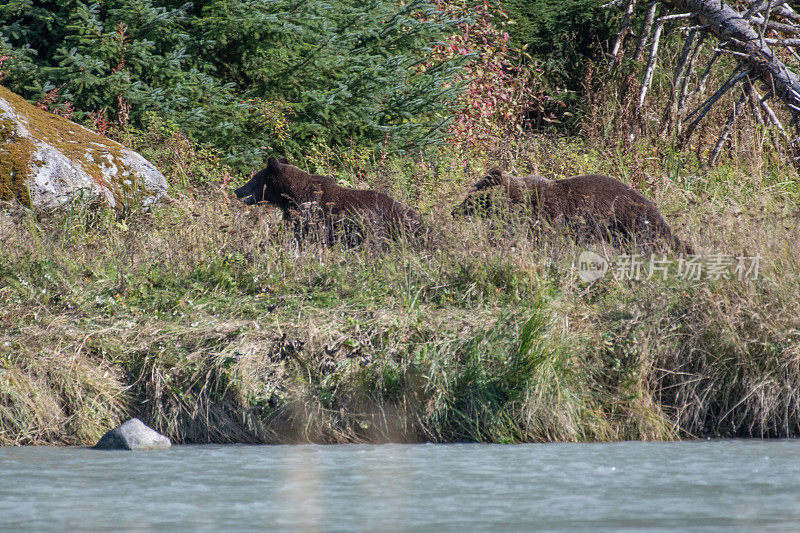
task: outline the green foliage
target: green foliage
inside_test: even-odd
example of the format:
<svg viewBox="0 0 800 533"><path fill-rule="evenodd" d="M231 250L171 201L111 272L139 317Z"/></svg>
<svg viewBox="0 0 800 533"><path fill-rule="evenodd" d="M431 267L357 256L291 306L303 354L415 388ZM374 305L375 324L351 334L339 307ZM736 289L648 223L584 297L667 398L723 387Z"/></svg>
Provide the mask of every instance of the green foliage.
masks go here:
<svg viewBox="0 0 800 533"><path fill-rule="evenodd" d="M200 52L223 78L233 80L244 96L282 103L291 120L291 141L287 142L285 152L297 152L314 138L334 146L387 144L396 149L424 146L441 138L449 118L447 111L458 87L448 83L455 75L460 61L455 59L428 65L423 61L427 50L454 23L425 2L416 0L399 7L393 2L376 1L298 2L283 0L266 3L259 0L217 0L204 7L197 24L209 44Z"/></svg>
<svg viewBox="0 0 800 533"><path fill-rule="evenodd" d="M204 141L220 140L241 126L246 108L235 98L234 87L215 78L186 51L196 40L190 35L191 21L188 12L189 4L176 7L157 6L152 0L116 0L100 3L84 3L76 0L41 2L29 0L14 0L0 7L0 32L12 59L6 83L9 88L30 99L46 100L46 95L54 89L63 90L62 97L75 104L75 120L86 120L88 112L110 110L112 120L125 127L129 122L139 125L147 112L155 113L181 124L184 130Z"/></svg>
<svg viewBox="0 0 800 533"><path fill-rule="evenodd" d="M221 182L226 185L232 178L230 169L221 162L222 150L209 146L200 146L186 135L174 121L154 113L147 113L143 119L142 129L134 128L126 130L121 140L154 164L166 175L172 176L169 183L175 190L185 190L192 186Z"/></svg>
<svg viewBox="0 0 800 533"><path fill-rule="evenodd" d="M177 123L193 139L223 151L227 162L257 164L268 151L299 153L313 139L335 146L385 146L398 150L439 142L449 119L448 109L459 87L451 82L460 62L458 58L429 65L423 60L429 48L455 23L421 0L399 6L394 2L375 0L365 3L348 0L307 2L248 0L219 0L197 5L149 0L113 0L105 2L11 0L0 6L0 36L10 58L6 86L28 98L43 101L55 89L75 106L75 119L86 120L88 112L110 110L110 119L121 127L141 125L146 114L151 112Z"/></svg>
<svg viewBox="0 0 800 533"><path fill-rule="evenodd" d="M570 107L578 104L587 62L598 55L604 42L608 39L613 29L612 20L608 12L600 7L604 2L600 0L500 0L500 6L516 24L506 26L511 38L511 44L525 49L540 64L553 94L559 89L565 89L571 93L558 98Z"/></svg>

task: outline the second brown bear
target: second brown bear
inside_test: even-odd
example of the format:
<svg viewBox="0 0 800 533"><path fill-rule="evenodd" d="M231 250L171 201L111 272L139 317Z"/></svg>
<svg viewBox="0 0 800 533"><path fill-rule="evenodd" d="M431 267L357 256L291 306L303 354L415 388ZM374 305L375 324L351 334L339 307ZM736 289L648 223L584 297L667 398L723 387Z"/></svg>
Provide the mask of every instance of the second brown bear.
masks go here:
<svg viewBox="0 0 800 533"><path fill-rule="evenodd" d="M694 254L692 247L677 238L655 204L626 184L605 175L583 175L557 180L552 180L539 176L516 177L493 168L484 178L474 185L463 202L453 210L454 216L487 213L491 211L505 210L510 206L521 207L529 211L534 218L565 227L578 233L581 238L603 238L619 246L627 243L642 247L664 244L679 252Z"/></svg>

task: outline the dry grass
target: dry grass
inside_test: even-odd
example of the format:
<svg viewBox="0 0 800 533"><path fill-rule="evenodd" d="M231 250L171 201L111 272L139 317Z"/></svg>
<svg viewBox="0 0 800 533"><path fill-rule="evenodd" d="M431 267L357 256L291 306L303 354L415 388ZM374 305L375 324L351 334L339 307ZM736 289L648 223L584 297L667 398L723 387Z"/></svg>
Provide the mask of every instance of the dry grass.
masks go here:
<svg viewBox="0 0 800 533"><path fill-rule="evenodd" d="M798 402L800 329L797 236L800 232L796 171L749 155L706 170L685 155L646 144L626 152L574 139L532 137L511 143L505 153L482 156L444 153L427 160L391 159L375 178L399 198L420 207L433 231L429 242L327 247L293 241L271 209L244 207L217 185L176 191L172 203L117 219L105 210L75 205L70 211L40 216L10 208L0 215L0 415L0 444L89 443L126 416L138 416L179 442L515 441L653 439L714 435L786 436L800 434ZM762 279L746 283L735 280L620 280L609 276L589 286L579 280L573 264L581 249L559 234L537 239L496 220L452 220L450 209L481 170L499 161L507 169L558 176L598 171L622 178L655 199L679 234L703 253L762 254ZM356 179L345 171L337 176L349 184Z"/></svg>
<svg viewBox="0 0 800 533"><path fill-rule="evenodd" d="M582 137L531 136L510 140L501 150L479 154L448 150L422 156L371 160L362 153L318 155L305 162L316 172L334 172L343 185L376 187L419 209L432 229L422 244L406 241L327 247L293 240L273 210L243 206L218 184L189 188L185 182L224 173L191 151L175 160L173 149L140 139L155 159L163 154L174 200L149 212L134 211L120 219L101 207L76 204L61 213L35 214L5 204L0 214L0 444L89 444L127 416L138 416L178 442L572 441L733 436L800 436L800 249L800 189L797 170L785 163L787 147L774 132L741 119L716 168L707 166L708 153L730 106L723 99L690 145L680 150L657 134L672 65L659 65L636 144L626 147L631 99L608 79L590 94ZM470 184L490 166L553 177L600 172L622 179L655 200L678 235L702 254L762 255L759 280L709 279L626 280L609 275L591 285L581 282L573 265L582 249L554 230L532 240L526 230L505 220L453 220L450 211ZM597 252L611 256L620 253L600 246Z"/></svg>

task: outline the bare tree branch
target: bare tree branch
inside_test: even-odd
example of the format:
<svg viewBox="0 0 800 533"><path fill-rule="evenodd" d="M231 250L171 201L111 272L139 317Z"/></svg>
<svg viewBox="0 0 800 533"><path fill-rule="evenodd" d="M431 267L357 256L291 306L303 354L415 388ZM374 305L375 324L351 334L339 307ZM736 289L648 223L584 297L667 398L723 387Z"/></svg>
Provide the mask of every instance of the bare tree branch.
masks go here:
<svg viewBox="0 0 800 533"><path fill-rule="evenodd" d="M629 142L633 141L635 137L635 128L639 113L642 107L653 76L656 62L658 48L664 24L660 19L656 25L653 36L652 43L644 79L641 86L637 104L631 122L629 137Z"/></svg>
<svg viewBox="0 0 800 533"><path fill-rule="evenodd" d="M687 114L685 118L690 118L699 112L703 111L707 112L707 107L711 107L715 103L729 90L739 82L739 81L750 73L749 68L741 72L744 68L742 64L739 64L731 75L716 92L693 111Z"/></svg>
<svg viewBox="0 0 800 533"><path fill-rule="evenodd" d="M656 11L659 5L657 1L655 1L650 4L646 15L641 33L634 54L634 60L638 62L643 59L644 50L650 35L655 16Z"/></svg>
<svg viewBox="0 0 800 533"><path fill-rule="evenodd" d="M800 46L800 39L780 39L764 38L765 42L769 44L778 45L787 47Z"/></svg>
<svg viewBox="0 0 800 533"><path fill-rule="evenodd" d="M765 47L764 39L764 35L768 24L772 8L772 2L767 5L766 11L764 17L763 24L761 24L760 32L759 33L760 45L762 48Z"/></svg>
<svg viewBox="0 0 800 533"><path fill-rule="evenodd" d="M713 95L697 108L686 116L687 119L697 114L696 118L688 127L686 131L682 136L682 144L688 141L698 124L718 100L728 91L736 85L739 81L750 73L750 69L745 69L744 72L738 73L743 67L740 63L731 76Z"/></svg>
<svg viewBox="0 0 800 533"><path fill-rule="evenodd" d="M800 55L795 51L793 47L789 46L788 45L787 49L798 62L799 64L800 62Z"/></svg>
<svg viewBox="0 0 800 533"><path fill-rule="evenodd" d="M747 83L748 85L749 99L754 115L758 124L764 124L764 120L761 111L761 107L760 103L759 98L755 89L753 86L752 80L748 76Z"/></svg>
<svg viewBox="0 0 800 533"><path fill-rule="evenodd" d="M793 21L800 21L800 17L791 7L785 6L787 2L785 1L774 2L771 6L776 13ZM755 14L766 8L766 4L761 0L747 0L751 6L757 3L760 4L759 9L754 10Z"/></svg>
<svg viewBox="0 0 800 533"><path fill-rule="evenodd" d="M762 25L765 24L767 28L775 30L780 32L792 34L796 34L800 33L800 28L790 24L785 24L766 19L762 17L753 17L753 21Z"/></svg>
<svg viewBox="0 0 800 533"><path fill-rule="evenodd" d="M683 85L682 85L678 101L678 114L679 120L681 110L685 109L689 84L689 75L693 72L694 66L698 59L705 39L708 32L703 29L698 40L695 46L686 69L687 74L684 77ZM680 131L680 120L677 126Z"/></svg>
<svg viewBox="0 0 800 533"><path fill-rule="evenodd" d="M710 156L710 162L716 162L742 112L752 112L759 124L775 125L775 131L786 138L790 135L766 100L771 98L782 103L792 114L791 127L800 128L800 77L795 69L800 65L800 55L794 48L800 46L800 16L786 0L648 0L646 7L639 10L642 18L641 28L632 51L635 61L644 61L645 50L649 51L629 127L627 141L633 141L642 120L644 104L653 81L660 45L667 27L685 32L685 40L676 61L669 98L663 109L658 133L663 137L674 128L682 145L686 143L712 108L746 77L746 82L735 101ZM627 38L632 34L636 0L613 0L606 5L618 5L625 13L622 26L612 50L609 71L621 63ZM694 99L702 100L714 72L730 64L718 59L724 55L736 58L736 67L723 84L713 88L715 92L690 112L686 105ZM708 36L713 36L717 42L712 54L705 54L709 47L704 45ZM766 86L767 97L760 97L755 85L758 80ZM691 18L691 24L669 26L668 21Z"/></svg>
<svg viewBox="0 0 800 533"><path fill-rule="evenodd" d="M621 61L623 51L622 50L622 43L630 31L631 21L635 6L636 0L628 0L626 10L621 27L614 44L610 52L611 59L610 59L608 71L612 71L616 64Z"/></svg>
<svg viewBox="0 0 800 533"><path fill-rule="evenodd" d="M704 94L707 81L710 74L713 66L719 57L722 55L718 50L708 61L702 75L700 76L697 88L693 91L687 95L687 99L697 94L701 95ZM683 108L683 104L679 107Z"/></svg>
<svg viewBox="0 0 800 533"><path fill-rule="evenodd" d="M746 83L742 94L736 103L735 103L721 134L716 143L711 155L710 154L709 163L713 166L715 164L718 157L724 144L728 139L733 126L741 111L749 95L751 89L751 85L748 78L748 83Z"/></svg>
<svg viewBox="0 0 800 533"><path fill-rule="evenodd" d="M750 57L749 55L745 53L732 50L730 50L722 48L714 48L715 52L719 52L719 53L731 55L746 59Z"/></svg>
<svg viewBox="0 0 800 533"><path fill-rule="evenodd" d="M747 62L748 67L767 84L775 87L775 94L793 108L800 105L800 97L794 95L800 93L800 77L785 66L766 45L761 47L759 35L742 15L723 1L717 0L664 0L677 10L695 12L700 23L709 25L709 30L722 41L730 41L740 51L751 57Z"/></svg>
<svg viewBox="0 0 800 533"><path fill-rule="evenodd" d="M774 112L768 104L767 99L772 96L772 91L769 92L762 98L755 87L753 87L753 91L759 101L760 105L767 115L770 121L778 130L784 138L789 139L789 135L785 130L781 122Z"/></svg>
<svg viewBox="0 0 800 533"><path fill-rule="evenodd" d="M694 42L698 34L698 30L692 30L687 37L682 48L674 73L673 80L673 85L669 101L663 113L660 131L661 136L665 135L674 123L677 116L679 98L684 87L684 80L688 78L687 73L692 53Z"/></svg>

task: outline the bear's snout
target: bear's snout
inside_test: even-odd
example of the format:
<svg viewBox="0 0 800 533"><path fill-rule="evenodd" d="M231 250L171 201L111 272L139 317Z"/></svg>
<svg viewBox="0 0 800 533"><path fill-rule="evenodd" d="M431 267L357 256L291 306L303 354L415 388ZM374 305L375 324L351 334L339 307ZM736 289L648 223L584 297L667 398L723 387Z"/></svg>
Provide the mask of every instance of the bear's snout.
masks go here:
<svg viewBox="0 0 800 533"><path fill-rule="evenodd" d="M252 184L252 180L243 186L238 188L234 191L238 199L243 199L244 203L248 205L254 205L255 201Z"/></svg>
<svg viewBox="0 0 800 533"><path fill-rule="evenodd" d="M474 216L478 211L487 211L490 207L489 198L486 193L476 193L476 191L470 191L462 203L454 207L451 214L454 218Z"/></svg>
<svg viewBox="0 0 800 533"><path fill-rule="evenodd" d="M466 201L454 208L451 212L451 217L455 218L472 215L471 211L466 204L468 203Z"/></svg>

